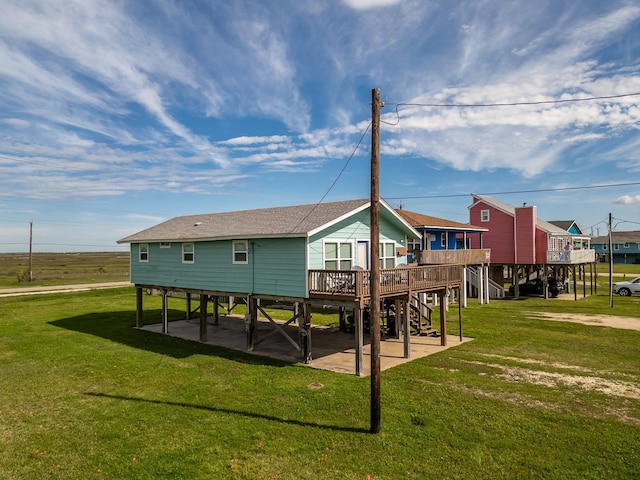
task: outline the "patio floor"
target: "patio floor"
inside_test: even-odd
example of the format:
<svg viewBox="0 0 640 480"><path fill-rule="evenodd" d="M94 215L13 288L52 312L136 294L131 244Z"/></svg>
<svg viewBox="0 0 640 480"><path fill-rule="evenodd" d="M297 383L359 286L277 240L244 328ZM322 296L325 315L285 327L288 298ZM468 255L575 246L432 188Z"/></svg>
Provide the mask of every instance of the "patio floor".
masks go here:
<svg viewBox="0 0 640 480"><path fill-rule="evenodd" d="M215 326L210 318L207 327L207 344L229 348L294 363L301 363L301 354L278 332L265 320L259 320L256 333L254 351L247 352L244 317L237 315L219 316L219 324ZM339 331L339 329L313 325L311 335L311 348L312 360L308 367L355 375L355 339L354 334ZM403 339L388 338L382 337L380 350L381 354L381 370L385 370L401 364L445 350L473 339L464 337L461 343L459 336L447 335L447 346L441 346L441 337L411 335L410 341L410 358L405 360ZM168 326L168 335L192 341L199 341L199 319L171 321ZM368 333L364 338L363 359L361 375L367 377L370 373L370 341ZM162 324L146 324L141 329L158 333L162 333ZM297 326L284 326L279 323L294 340L298 337Z"/></svg>

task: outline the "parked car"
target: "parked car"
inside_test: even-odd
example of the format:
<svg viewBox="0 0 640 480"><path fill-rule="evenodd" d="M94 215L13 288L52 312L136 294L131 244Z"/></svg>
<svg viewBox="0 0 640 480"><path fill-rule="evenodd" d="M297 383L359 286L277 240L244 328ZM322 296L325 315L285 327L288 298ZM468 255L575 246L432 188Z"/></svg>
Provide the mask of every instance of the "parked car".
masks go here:
<svg viewBox="0 0 640 480"><path fill-rule="evenodd" d="M633 293L640 293L640 276L630 281L617 282L613 283L613 292L618 294L621 296L629 296Z"/></svg>
<svg viewBox="0 0 640 480"><path fill-rule="evenodd" d="M537 278L519 285L519 294L524 295L542 295L544 292L542 279ZM548 289L549 295L553 298L557 297L562 292L564 287L562 282L554 278L548 278ZM515 294L515 287L512 285L509 289L509 294Z"/></svg>

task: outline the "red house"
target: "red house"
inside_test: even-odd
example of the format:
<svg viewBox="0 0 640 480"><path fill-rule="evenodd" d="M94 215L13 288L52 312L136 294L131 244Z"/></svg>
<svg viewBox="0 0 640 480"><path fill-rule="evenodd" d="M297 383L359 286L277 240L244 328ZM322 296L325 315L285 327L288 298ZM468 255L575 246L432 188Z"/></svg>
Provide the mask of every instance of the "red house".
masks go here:
<svg viewBox="0 0 640 480"><path fill-rule="evenodd" d="M474 225L484 226L489 229L481 236L471 236L471 248L491 248L491 279L503 285L504 279L504 266L514 267L514 273L521 279L521 273L525 272L525 280L534 272L540 275L543 269L547 275L568 277L567 265L583 265L595 262L595 252L589 249L589 237L575 235L537 217L537 207L524 204L520 207L516 207L487 196L472 194L472 204L469 208L469 222Z"/></svg>

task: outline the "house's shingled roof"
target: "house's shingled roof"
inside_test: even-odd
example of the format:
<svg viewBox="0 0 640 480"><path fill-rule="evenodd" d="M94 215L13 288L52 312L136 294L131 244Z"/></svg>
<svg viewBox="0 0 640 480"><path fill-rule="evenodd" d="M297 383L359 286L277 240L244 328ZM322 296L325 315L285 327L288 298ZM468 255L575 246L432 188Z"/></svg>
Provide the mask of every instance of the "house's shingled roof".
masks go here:
<svg viewBox="0 0 640 480"><path fill-rule="evenodd" d="M117 243L131 243L157 241L174 241L216 239L291 236L304 236L318 228L360 208L369 206L369 199L358 199L345 201L238 211L184 216L177 217L117 241Z"/></svg>
<svg viewBox="0 0 640 480"><path fill-rule="evenodd" d="M568 231L575 222L576 221L570 220L553 220L555 221L550 221L548 222L558 227Z"/></svg>
<svg viewBox="0 0 640 480"><path fill-rule="evenodd" d="M612 238L612 243L616 244L633 243L640 243L640 229L635 231L615 231L611 232ZM591 245L598 244L608 244L608 236L598 236L591 239Z"/></svg>
<svg viewBox="0 0 640 480"><path fill-rule="evenodd" d="M432 227L444 229L450 229L470 231L487 231L487 228L479 227L436 217L426 215L401 209L396 209L396 212L410 224L415 228L423 228Z"/></svg>

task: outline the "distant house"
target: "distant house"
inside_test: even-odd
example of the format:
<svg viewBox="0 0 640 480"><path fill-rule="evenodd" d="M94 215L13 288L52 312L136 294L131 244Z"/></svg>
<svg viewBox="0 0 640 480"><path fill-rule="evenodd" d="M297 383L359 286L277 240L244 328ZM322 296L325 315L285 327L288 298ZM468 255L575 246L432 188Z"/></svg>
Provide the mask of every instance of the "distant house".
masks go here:
<svg viewBox="0 0 640 480"><path fill-rule="evenodd" d="M526 204L516 207L487 196L474 194L469 209L470 224L485 226L489 230L481 236L472 237L471 248L491 248L491 279L498 283L504 283L504 266L512 269L513 281L527 281L531 275L568 277L569 267L595 263L595 252L590 249L590 237L571 233L567 230L538 218L536 206Z"/></svg>
<svg viewBox="0 0 640 480"><path fill-rule="evenodd" d="M419 264L427 265L459 264L467 267L464 272L464 288L462 301L465 306L468 295L477 297L480 303L488 302L489 297L500 298L504 296L504 288L493 286L493 293L487 281L491 250L484 248L471 248L470 235L475 234L482 236L489 228L471 225L400 209L396 209L397 213L416 229L421 235L421 240L408 244L409 260Z"/></svg>
<svg viewBox="0 0 640 480"><path fill-rule="evenodd" d="M433 258L438 258L437 253L447 251L450 255L452 250L470 250L470 240L468 236L471 233L477 233L481 235L489 229L483 227L479 227L410 211L400 208L395 211L421 234L421 238L417 242L407 244L408 250L418 263L466 263L463 257L457 258L450 256L451 261L446 261L446 255L440 255L443 261L422 262L419 254L423 251L434 252ZM481 254L482 258L473 264L489 263L486 255L490 252L486 251Z"/></svg>
<svg viewBox="0 0 640 480"><path fill-rule="evenodd" d="M200 296L201 326L206 332L206 301L220 297L237 297L245 299L249 306L250 326L247 331L247 346L252 350L259 300L273 300L290 303L304 310L303 318L309 316L310 306L333 304L353 309L361 322L363 310L368 305L371 293L370 265L377 261L381 269L380 297L408 301L413 294L432 291L444 296L448 288L460 287L461 269L453 267L407 267L407 244L419 241L421 235L385 202L380 200L380 216L379 255L370 259L370 201L365 199L336 202L184 216L177 217L122 239L117 243L129 243L131 255L131 282L137 286L138 325L142 324L142 290L154 289L163 293L163 323L167 324L166 297L169 292L186 293L188 305L191 294ZM310 357L306 350L310 343L310 331L300 334L299 345L306 362ZM300 329L309 328L310 322L302 321Z"/></svg>
<svg viewBox="0 0 640 480"><path fill-rule="evenodd" d="M610 252L613 256L613 263L634 264L640 263L640 231L613 231L611 234L611 252L609 250L609 240L608 236L600 236L591 238L591 245L600 261L608 261Z"/></svg>
<svg viewBox="0 0 640 480"><path fill-rule="evenodd" d="M557 220L553 221L548 222L574 235L583 235L583 231L575 220Z"/></svg>

